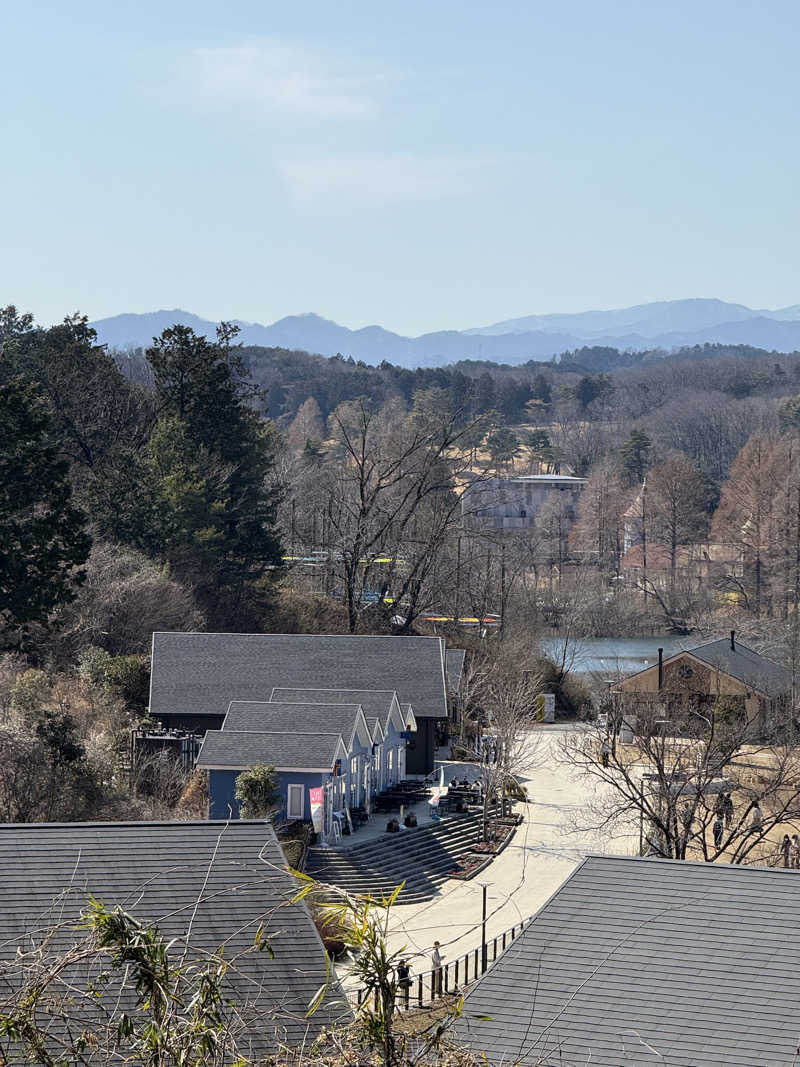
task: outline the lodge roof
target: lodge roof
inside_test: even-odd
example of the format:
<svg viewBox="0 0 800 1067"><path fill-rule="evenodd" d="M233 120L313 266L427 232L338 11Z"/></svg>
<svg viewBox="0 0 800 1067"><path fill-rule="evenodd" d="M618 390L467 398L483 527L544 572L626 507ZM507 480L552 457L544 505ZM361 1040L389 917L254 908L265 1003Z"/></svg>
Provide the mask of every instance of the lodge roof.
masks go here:
<svg viewBox="0 0 800 1067"><path fill-rule="evenodd" d="M735 640L733 649L729 637L704 644L688 650L692 656L767 695L774 696L790 691L792 683L791 671Z"/></svg>
<svg viewBox="0 0 800 1067"><path fill-rule="evenodd" d="M625 1063L677 1067L752 1067L756 1064L792 1064L797 1046L795 1018L800 964L800 875L795 871L749 866L591 855L560 887L523 932L465 998L463 1017L456 1025L458 1039L488 1057L489 1063L520 1063L550 1067L581 1063L612 1067Z"/></svg>

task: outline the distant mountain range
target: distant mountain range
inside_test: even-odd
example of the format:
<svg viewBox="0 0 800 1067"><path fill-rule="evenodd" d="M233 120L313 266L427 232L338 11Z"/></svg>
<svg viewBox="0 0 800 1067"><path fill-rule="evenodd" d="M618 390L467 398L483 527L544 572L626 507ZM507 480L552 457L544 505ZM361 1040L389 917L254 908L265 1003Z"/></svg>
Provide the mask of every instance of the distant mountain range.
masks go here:
<svg viewBox="0 0 800 1067"><path fill-rule="evenodd" d="M433 367L470 359L516 364L534 360L542 361L579 347L599 345L628 350L663 348L667 350L707 343L741 344L781 352L800 351L800 304L776 310L758 310L718 300L702 298L649 303L619 310L558 314L532 315L462 331L441 331L408 338L375 325L352 330L312 313L286 317L268 325L238 321L241 331L239 338L246 345L297 349L329 356L339 353L376 366L384 360L407 367ZM145 346L166 327L178 323L190 326L198 333L213 336L216 323L177 308L142 314L122 314L92 322L100 341L117 350Z"/></svg>

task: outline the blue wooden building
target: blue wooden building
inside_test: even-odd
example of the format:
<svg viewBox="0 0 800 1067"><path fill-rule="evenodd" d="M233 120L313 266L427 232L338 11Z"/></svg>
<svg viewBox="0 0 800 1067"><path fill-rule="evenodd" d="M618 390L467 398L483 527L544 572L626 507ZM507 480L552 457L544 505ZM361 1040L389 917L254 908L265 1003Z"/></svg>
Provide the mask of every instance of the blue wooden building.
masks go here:
<svg viewBox="0 0 800 1067"><path fill-rule="evenodd" d="M311 819L310 789L322 788L324 820L322 833L325 838L334 837L334 822L345 822L348 809L370 809L374 795L405 777L405 750L414 722L410 708L402 711L395 692L275 690L270 701L235 701L230 704L221 729L207 731L196 765L209 773L209 818L240 818L239 804L235 796L236 777L244 770L259 762L271 765L277 771L279 798L276 816L279 821L307 820ZM369 711L369 719L364 713L364 703Z"/></svg>

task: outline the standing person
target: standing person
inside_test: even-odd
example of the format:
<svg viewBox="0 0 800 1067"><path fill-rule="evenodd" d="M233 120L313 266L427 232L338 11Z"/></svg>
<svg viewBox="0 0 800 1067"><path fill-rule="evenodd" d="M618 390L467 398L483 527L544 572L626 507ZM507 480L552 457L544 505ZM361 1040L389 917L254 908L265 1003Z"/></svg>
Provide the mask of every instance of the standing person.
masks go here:
<svg viewBox="0 0 800 1067"><path fill-rule="evenodd" d="M800 837L796 832L792 837L792 847L791 851L792 865L793 868L800 868Z"/></svg>
<svg viewBox="0 0 800 1067"><path fill-rule="evenodd" d="M785 834L781 843L780 850L783 860L783 864L784 868L788 868L790 865L791 842L788 834Z"/></svg>
<svg viewBox="0 0 800 1067"><path fill-rule="evenodd" d="M713 832L714 845L716 849L720 849L724 833L724 827L721 816L718 814L712 828Z"/></svg>
<svg viewBox="0 0 800 1067"><path fill-rule="evenodd" d="M601 745L601 752L602 766L606 769L609 765L609 759L611 750L607 738L604 739Z"/></svg>
<svg viewBox="0 0 800 1067"><path fill-rule="evenodd" d="M730 829L732 822L734 811L734 807L731 794L727 793L724 800L724 809L726 828Z"/></svg>
<svg viewBox="0 0 800 1067"><path fill-rule="evenodd" d="M758 800L756 800L751 811L751 828L755 831L761 832L763 824L763 815Z"/></svg>
<svg viewBox="0 0 800 1067"><path fill-rule="evenodd" d="M434 943L431 956L432 966L432 999L437 996L442 997L442 955L440 951L440 943L437 939Z"/></svg>
<svg viewBox="0 0 800 1067"><path fill-rule="evenodd" d="M410 966L406 960L401 959L397 966L397 972L398 984L402 993L404 1008L409 1010L409 1002L411 982L410 973Z"/></svg>

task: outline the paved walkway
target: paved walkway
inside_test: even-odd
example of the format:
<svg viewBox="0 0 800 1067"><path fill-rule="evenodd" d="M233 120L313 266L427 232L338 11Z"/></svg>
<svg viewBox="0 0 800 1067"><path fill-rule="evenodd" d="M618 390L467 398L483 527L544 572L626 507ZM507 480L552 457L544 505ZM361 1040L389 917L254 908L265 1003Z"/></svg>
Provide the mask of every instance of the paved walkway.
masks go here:
<svg viewBox="0 0 800 1067"><path fill-rule="evenodd" d="M415 974L429 969L428 951L435 940L440 940L445 957L450 960L478 946L481 936L482 882L489 883L487 935L490 939L540 908L588 852L635 852L636 841L610 844L594 833L569 833L575 814L591 796L592 784L557 761L556 753L561 737L573 727L558 725L540 728L531 734L529 764L521 774L531 800L517 807L526 816L510 844L477 879L466 882L448 880L437 897L426 903L392 908L389 943L392 950L406 947Z"/></svg>

